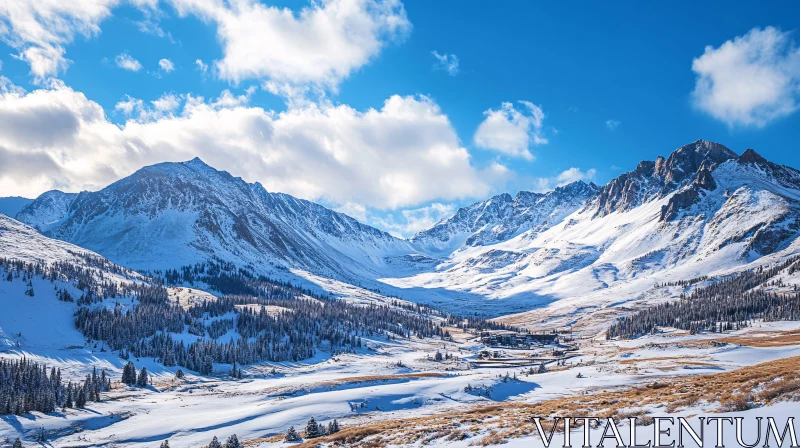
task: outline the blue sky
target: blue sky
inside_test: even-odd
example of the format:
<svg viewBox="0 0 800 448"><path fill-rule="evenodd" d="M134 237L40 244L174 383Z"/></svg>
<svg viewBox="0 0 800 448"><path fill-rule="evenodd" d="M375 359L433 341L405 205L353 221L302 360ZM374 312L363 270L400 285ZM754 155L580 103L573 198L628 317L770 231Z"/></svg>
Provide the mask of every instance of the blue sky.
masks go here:
<svg viewBox="0 0 800 448"><path fill-rule="evenodd" d="M580 178L602 184L623 172L698 138L720 142L740 153L750 146L772 161L800 168L800 154L796 149L800 117L795 111L800 95L800 5L796 2L625 2L611 3L352 0L301 1L209 0L106 0L53 7L31 0L0 7L0 74L3 78L0 120L24 125L0 126L0 194L36 195L48 189L96 189L146 164L200 157L216 167L280 191L315 200L397 234L408 235L462 206L503 191L543 190ZM13 174L41 167L41 176Z"/></svg>

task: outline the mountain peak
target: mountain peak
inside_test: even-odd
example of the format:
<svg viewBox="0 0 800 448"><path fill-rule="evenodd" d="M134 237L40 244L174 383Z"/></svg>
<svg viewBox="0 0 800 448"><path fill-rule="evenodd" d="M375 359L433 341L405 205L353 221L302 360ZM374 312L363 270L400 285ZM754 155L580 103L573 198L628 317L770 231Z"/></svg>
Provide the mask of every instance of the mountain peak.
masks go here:
<svg viewBox="0 0 800 448"><path fill-rule="evenodd" d="M596 185L592 182L588 183L582 180L578 180L573 182L563 185L556 187L553 191L565 191L569 192L574 191L578 191L586 189L595 190L597 189Z"/></svg>
<svg viewBox="0 0 800 448"><path fill-rule="evenodd" d="M760 164L765 165L769 163L769 162L754 150L749 148L739 157L739 162L743 163L752 164Z"/></svg>
<svg viewBox="0 0 800 448"><path fill-rule="evenodd" d="M202 160L198 157L195 157L189 161L183 162L184 165L191 166L198 166L209 167L209 165L207 164Z"/></svg>
<svg viewBox="0 0 800 448"><path fill-rule="evenodd" d="M198 157L194 157L194 158L181 164L196 171L212 173L216 173L220 171L211 166L206 163Z"/></svg>
<svg viewBox="0 0 800 448"><path fill-rule="evenodd" d="M700 139L682 146L671 153L668 159L672 159L686 153L694 154L695 159L708 159L713 162L720 163L726 160L737 158L737 154L723 145L718 143Z"/></svg>
<svg viewBox="0 0 800 448"><path fill-rule="evenodd" d="M523 233L537 234L548 229L568 215L580 209L588 200L596 195L597 189L581 181L576 181L544 193L520 191L513 197L507 193L500 194L483 201L458 209L452 217L440 221L432 227L413 236L410 241L425 250L440 254L450 253L464 246L486 246L507 240Z"/></svg>
<svg viewBox="0 0 800 448"><path fill-rule="evenodd" d="M655 162L649 161L640 162L635 170L621 175L603 187L596 205L597 209L596 216L603 216L616 211L624 211L629 210L655 197L660 197L676 189L690 181L703 165L710 170L726 161L738 159L738 155L723 145L705 140L698 140L682 146L673 151L667 158L659 157Z"/></svg>

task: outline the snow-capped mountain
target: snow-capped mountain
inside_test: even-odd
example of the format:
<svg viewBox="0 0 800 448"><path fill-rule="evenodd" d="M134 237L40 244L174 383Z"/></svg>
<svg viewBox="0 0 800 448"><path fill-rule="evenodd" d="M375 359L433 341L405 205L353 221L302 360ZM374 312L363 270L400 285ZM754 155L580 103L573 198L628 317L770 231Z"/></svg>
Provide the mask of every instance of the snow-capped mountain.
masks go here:
<svg viewBox="0 0 800 448"><path fill-rule="evenodd" d="M737 157L736 153L719 144L702 140L698 140L677 149L666 158L660 156L654 161L644 161L639 163L635 170L621 175L604 186L599 193L597 201L593 202L596 216L603 216L616 211L627 211L653 199L661 197L673 192L692 178L701 166L705 163L706 168L711 169L723 162Z"/></svg>
<svg viewBox="0 0 800 448"><path fill-rule="evenodd" d="M83 192L77 195L62 215L36 212L40 210L54 211L52 192L28 205L19 215L20 220L41 227L46 235L91 249L119 264L138 269L176 268L215 257L253 268L256 272L269 273L296 268L342 279L371 277L384 264L384 257L413 252L409 243L314 203L283 194L267 192L259 183L250 184L223 171L218 171L197 159L182 163L164 163L146 167L97 192Z"/></svg>
<svg viewBox="0 0 800 448"><path fill-rule="evenodd" d="M576 211L597 194L599 188L593 184L578 181L545 193L522 191L513 197L507 193L494 196L488 200L458 209L452 217L442 220L431 228L423 231L412 237L411 241L418 247L434 253L450 253L463 246L487 246L507 240L525 232L532 236L544 231L563 220L566 216Z"/></svg>
<svg viewBox="0 0 800 448"><path fill-rule="evenodd" d="M750 149L740 156L720 144L699 140L624 174L601 187L579 181L545 193L521 192L514 197L503 194L464 208L407 241L402 240L319 205L284 194L266 192L264 188L212 168L197 159L183 163L165 163L147 167L97 192L84 192L60 202L52 200L52 192L28 205L18 214L21 219L38 226L45 234L95 251L117 263L139 269L174 268L215 257L277 278L289 271L325 288L325 277L456 310L468 309L493 315L526 312L521 321L549 319L554 323L574 323L577 309L584 316L618 317L618 307L675 297L676 291L653 288L654 284L729 273L779 260L800 252L800 171L768 162Z"/></svg>
<svg viewBox="0 0 800 448"><path fill-rule="evenodd" d="M609 182L596 197L545 230L533 229L496 244L466 246L429 272L382 280L387 283L406 290L459 291L476 300L461 305L497 314L536 309L518 318L517 323L549 319L552 324L572 324L582 319L604 316L606 320L617 318L621 310L637 301L644 304L678 295L680 291L654 287L654 284L721 275L784 259L800 252L800 171L766 161L751 149L739 156L722 146L711 142L698 141L677 149L669 157L639 164L638 168Z"/></svg>
<svg viewBox="0 0 800 448"><path fill-rule="evenodd" d="M16 213L16 215L9 215L32 226L41 231L47 231L67 215L69 208L79 194L73 193L65 193L58 190L51 190L40 195L36 200L29 203Z"/></svg>

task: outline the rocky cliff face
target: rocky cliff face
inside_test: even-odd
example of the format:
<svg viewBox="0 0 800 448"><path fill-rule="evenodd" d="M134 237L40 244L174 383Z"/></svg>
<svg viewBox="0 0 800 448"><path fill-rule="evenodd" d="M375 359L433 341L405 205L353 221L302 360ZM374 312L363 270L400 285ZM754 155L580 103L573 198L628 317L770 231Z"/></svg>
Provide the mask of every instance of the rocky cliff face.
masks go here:
<svg viewBox="0 0 800 448"><path fill-rule="evenodd" d="M628 211L648 201L671 193L692 180L702 165L711 170L720 163L737 158L736 153L719 144L702 140L698 140L690 144L682 146L670 154L668 158L659 157L655 162L649 161L640 162L635 170L624 174L611 181L601 189L596 202L592 204L595 216L603 216L618 211Z"/></svg>

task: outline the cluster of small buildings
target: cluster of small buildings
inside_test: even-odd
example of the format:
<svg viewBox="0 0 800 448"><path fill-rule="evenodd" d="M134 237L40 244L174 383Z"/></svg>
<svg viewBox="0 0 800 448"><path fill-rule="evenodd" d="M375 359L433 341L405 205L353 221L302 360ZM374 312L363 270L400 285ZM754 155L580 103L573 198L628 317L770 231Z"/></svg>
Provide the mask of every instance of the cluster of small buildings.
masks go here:
<svg viewBox="0 0 800 448"><path fill-rule="evenodd" d="M558 333L554 332L530 333L524 333L508 330L486 330L481 332L480 341L488 346L517 347L521 346L525 347L545 345L558 343Z"/></svg>

